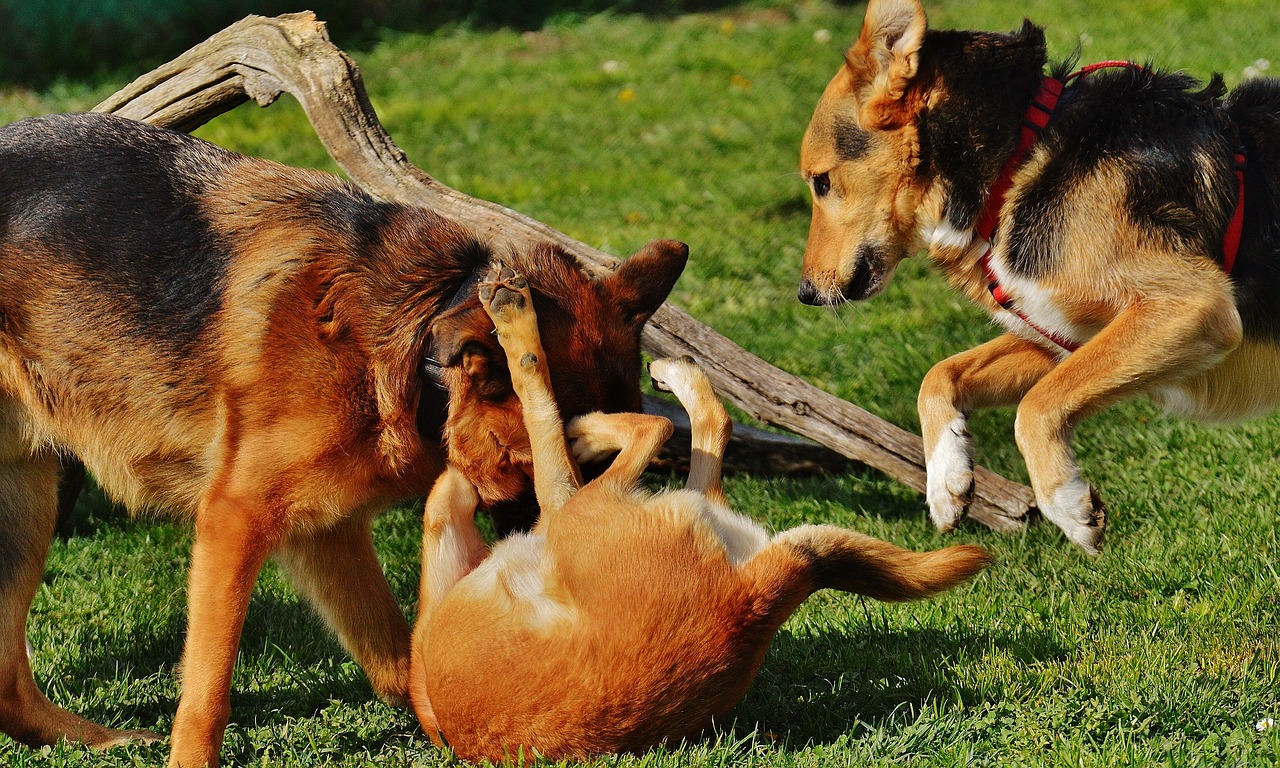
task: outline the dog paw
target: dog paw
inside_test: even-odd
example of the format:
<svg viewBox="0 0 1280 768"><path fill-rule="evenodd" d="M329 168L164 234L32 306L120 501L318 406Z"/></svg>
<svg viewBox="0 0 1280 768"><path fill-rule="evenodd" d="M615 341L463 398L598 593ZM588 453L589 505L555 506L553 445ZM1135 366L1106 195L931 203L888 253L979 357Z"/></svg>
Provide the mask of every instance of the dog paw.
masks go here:
<svg viewBox="0 0 1280 768"><path fill-rule="evenodd" d="M532 305L527 279L510 268L500 263L495 263L479 285L479 297L484 308L498 329L511 325Z"/></svg>
<svg viewBox="0 0 1280 768"><path fill-rule="evenodd" d="M654 388L659 391L673 393L679 398L681 393L691 391L697 381L705 376L693 358L687 355L677 358L663 358L652 361L649 366L649 372Z"/></svg>
<svg viewBox="0 0 1280 768"><path fill-rule="evenodd" d="M619 451L621 447L613 430L608 427L606 419L600 418L604 415L597 412L573 418L566 427L566 436L572 456L580 465L598 462Z"/></svg>
<svg viewBox="0 0 1280 768"><path fill-rule="evenodd" d="M1060 487L1049 501L1038 500L1038 505L1045 518L1057 525L1072 542L1093 556L1100 552L1107 521L1107 507L1098 494L1081 478L1077 476Z"/></svg>
<svg viewBox="0 0 1280 768"><path fill-rule="evenodd" d="M940 531L947 532L952 530L965 516L974 496L974 480L972 446L972 439L967 429L967 424L963 418L956 418L944 431L937 444L931 452L927 464L926 496L931 520Z"/></svg>

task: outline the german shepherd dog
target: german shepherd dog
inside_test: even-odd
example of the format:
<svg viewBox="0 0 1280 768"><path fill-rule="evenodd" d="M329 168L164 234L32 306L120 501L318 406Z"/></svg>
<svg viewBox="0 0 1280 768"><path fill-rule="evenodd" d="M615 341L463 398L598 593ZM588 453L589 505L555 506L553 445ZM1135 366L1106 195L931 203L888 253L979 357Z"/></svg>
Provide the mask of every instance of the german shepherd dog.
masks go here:
<svg viewBox="0 0 1280 768"><path fill-rule="evenodd" d="M396 500L426 493L445 464L443 436L454 464L488 504L532 491L532 456L504 357L475 293L493 255L472 232L427 210L378 201L338 178L242 156L187 136L108 116L66 115L25 120L0 130L0 730L22 743L43 745L64 738L101 748L149 733L111 730L66 712L36 690L24 645L26 618L53 534L60 454L79 456L106 490L134 510L174 512L195 526L189 578L189 623L169 763L191 767L216 763L229 711L230 678L252 586L265 560L272 555L364 669L377 692L387 700L407 702L411 632L374 556L370 517ZM600 282L590 281L565 253L542 245L502 256L528 275L552 362L563 372L554 382L564 412L639 410L640 327L666 296L684 265L688 249L673 241L656 241ZM424 381L427 359L439 359L445 392Z"/></svg>
<svg viewBox="0 0 1280 768"><path fill-rule="evenodd" d="M1081 475L1069 443L1080 420L1134 393L1147 394L1174 413L1209 420L1236 420L1265 412L1280 402L1280 216L1280 80L1254 79L1227 95L1220 76L1203 86L1188 76L1129 65L1070 77L1064 64L1051 73L1061 93L1055 108L1044 100L1046 55L1043 32L1028 22L1014 33L929 30L919 0L870 0L860 35L821 97L802 143L801 168L812 189L813 212L799 295L805 303L830 305L873 297L883 289L899 260L923 248L952 284L992 313L1005 335L936 364L924 379L918 400L927 464L927 501L934 524L948 530L963 516L973 493L973 457L966 419L973 409L1018 403L1015 432L1041 512L1086 551L1097 552L1106 526L1105 506ZM1032 141L1022 141L1024 119Z"/></svg>
<svg viewBox="0 0 1280 768"><path fill-rule="evenodd" d="M732 423L704 375L689 359L652 362L654 383L672 390L690 413L693 448L688 488L654 494L638 491L639 476L672 432L671 422L657 415L595 413L575 418L565 431L555 405L550 357L540 340L538 316L523 277L509 268L494 268L480 292L505 351L533 450L534 483L541 516L532 532L503 539L489 551L472 521L480 495L464 473L447 466L426 501L419 619L414 632L410 696L427 733L465 759L511 760L534 753L553 759L632 751L694 735L735 706L749 686L779 625L815 590L832 588L885 600L920 599L969 579L989 562L985 551L969 545L920 554L838 527L807 525L770 537L761 526L726 507L719 474ZM583 486L574 460L596 460L616 452L616 457L601 476Z"/></svg>

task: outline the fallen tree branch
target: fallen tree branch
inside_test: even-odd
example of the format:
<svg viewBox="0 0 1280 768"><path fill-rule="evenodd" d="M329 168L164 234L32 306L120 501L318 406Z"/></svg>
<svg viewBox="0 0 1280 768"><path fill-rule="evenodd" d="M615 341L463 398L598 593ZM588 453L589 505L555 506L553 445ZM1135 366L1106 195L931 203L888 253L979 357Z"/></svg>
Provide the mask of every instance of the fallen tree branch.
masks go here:
<svg viewBox="0 0 1280 768"><path fill-rule="evenodd" d="M285 91L297 98L330 155L355 183L384 199L432 208L475 229L483 237L499 245L551 240L576 256L587 270L598 274L615 268L618 260L515 211L452 190L413 165L383 129L369 101L356 64L329 40L325 28L310 12L270 18L250 16L127 86L94 109L188 132L251 98L266 107ZM922 439L763 361L668 303L652 318L643 338L646 350L655 356L691 355L702 364L719 392L758 420L793 431L885 473L918 490L925 490ZM1013 531L1024 525L1034 497L1030 489L979 467L971 516L996 530Z"/></svg>
<svg viewBox="0 0 1280 768"><path fill-rule="evenodd" d="M744 473L768 475L785 475L794 477L855 470L866 465L819 444L789 434L772 432L734 422L732 433L724 455L724 472L729 473ZM643 406L643 412L663 416L673 422L674 432L654 461L654 467L682 474L688 474L692 451L691 424L687 412L677 403L646 394Z"/></svg>

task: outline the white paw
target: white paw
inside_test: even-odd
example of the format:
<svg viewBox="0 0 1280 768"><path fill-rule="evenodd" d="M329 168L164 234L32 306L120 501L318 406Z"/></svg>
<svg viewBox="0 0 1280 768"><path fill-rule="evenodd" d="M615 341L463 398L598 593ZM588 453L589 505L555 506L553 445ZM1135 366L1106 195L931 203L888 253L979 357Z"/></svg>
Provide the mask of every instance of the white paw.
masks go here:
<svg viewBox="0 0 1280 768"><path fill-rule="evenodd" d="M947 426L927 462L927 501L931 518L937 528L943 532L952 530L964 516L973 497L974 484L972 445L972 440L967 430L967 423L963 417L957 417Z"/></svg>
<svg viewBox="0 0 1280 768"><path fill-rule="evenodd" d="M692 398L696 382L704 375L693 359L687 355L679 358L663 358L652 361L649 366L649 373L655 389L672 393L683 403Z"/></svg>
<svg viewBox="0 0 1280 768"><path fill-rule="evenodd" d="M1054 491L1047 500L1037 495L1037 503L1043 516L1059 527L1070 540L1090 554L1099 554L1106 524L1106 506L1085 481L1077 475Z"/></svg>

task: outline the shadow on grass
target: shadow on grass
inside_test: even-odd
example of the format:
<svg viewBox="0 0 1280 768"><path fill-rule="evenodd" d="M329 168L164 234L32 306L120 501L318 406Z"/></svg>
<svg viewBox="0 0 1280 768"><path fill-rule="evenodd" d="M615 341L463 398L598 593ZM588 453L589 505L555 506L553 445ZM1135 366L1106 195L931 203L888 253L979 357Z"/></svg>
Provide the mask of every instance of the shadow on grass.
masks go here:
<svg viewBox="0 0 1280 768"><path fill-rule="evenodd" d="M369 682L308 604L299 600L254 594L241 638L232 698L233 720L255 720L269 722L291 717L312 717L336 698L355 704L377 701ZM125 699L90 696L96 703L78 714L99 722L115 722L125 717L143 723L170 722L176 707L178 670L186 637L186 611L160 624L145 625L141 618L108 635L93 638L94 650L80 654L75 662L51 670L67 694L83 697L106 681L130 678L149 681L147 685L128 686L129 694ZM267 685L259 681L266 677L278 678Z"/></svg>
<svg viewBox="0 0 1280 768"><path fill-rule="evenodd" d="M791 749L814 744L829 745L855 731L901 730L934 701L977 703L999 696L999 691L979 690L956 683L984 649L998 649L1026 663L1057 661L1071 652L1050 634L992 632L968 629L889 629L872 622L850 630L783 631L776 637L759 676L734 714L738 724L728 732L735 740L755 730ZM353 707L380 706L367 681L305 603L270 597L253 602L243 635L239 664L249 672L239 676L232 693L232 723L272 728L295 719L314 718L337 699ZM175 618L165 626L129 639L120 634L99 653L58 672L66 680L89 681L120 676L120 668L135 670L140 678L171 674L185 632L183 619ZM80 713L94 721L118 723L123 719L169 727L176 707L176 684L162 684L159 692L149 685L134 698L101 702ZM415 742L419 738L413 716L405 711L388 720L387 726L361 730L338 728L325 736L344 752L370 753ZM244 735L228 739L224 755L236 763L253 761L256 746ZM293 677L266 684L258 680L246 687L245 676L270 676L274 665Z"/></svg>
<svg viewBox="0 0 1280 768"><path fill-rule="evenodd" d="M799 516L792 520L788 514L777 522L788 526L812 522L831 522L839 525L852 524L857 527L853 521L839 519L841 513L862 514L889 522L923 522L927 515L923 495L910 490L880 471L867 467L856 467L844 473L829 473L803 477L764 477L756 479L766 484L770 496L782 502L784 506L795 507ZM735 508L750 517L759 518L759 512L750 499L743 497ZM774 510L786 513L785 509Z"/></svg>
<svg viewBox="0 0 1280 768"><path fill-rule="evenodd" d="M742 704L735 711L738 732L754 728L795 748L808 744L831 744L856 729L900 729L934 701L980 703L1000 694L959 684L965 666L976 662L974 649L998 648L1026 662L1061 660L1071 651L1050 634L1031 636L976 630L888 630L868 625L847 634L837 630L804 636L783 632L777 636L758 678Z"/></svg>

